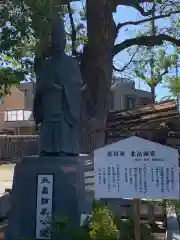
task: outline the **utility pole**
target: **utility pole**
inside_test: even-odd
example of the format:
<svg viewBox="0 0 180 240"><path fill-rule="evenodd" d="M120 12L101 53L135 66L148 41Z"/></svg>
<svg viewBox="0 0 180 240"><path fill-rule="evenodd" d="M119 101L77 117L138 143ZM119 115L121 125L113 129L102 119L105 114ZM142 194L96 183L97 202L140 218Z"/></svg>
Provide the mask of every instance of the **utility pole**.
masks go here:
<svg viewBox="0 0 180 240"><path fill-rule="evenodd" d="M180 112L180 93L177 93L177 97L176 95L177 100L176 98L177 104L177 110L179 114ZM178 83L178 74L179 76L178 71L178 62L177 60L176 67L176 86Z"/></svg>
<svg viewBox="0 0 180 240"><path fill-rule="evenodd" d="M154 54L152 50L152 47L151 49L152 53L152 57L150 61L150 65L151 77L152 84L151 85L152 103L155 104L155 97L156 99L155 92L155 87L154 76L155 78L154 73ZM156 34L155 18L156 3L154 1L153 5L152 20L151 24L152 24L151 26L152 36L155 36Z"/></svg>

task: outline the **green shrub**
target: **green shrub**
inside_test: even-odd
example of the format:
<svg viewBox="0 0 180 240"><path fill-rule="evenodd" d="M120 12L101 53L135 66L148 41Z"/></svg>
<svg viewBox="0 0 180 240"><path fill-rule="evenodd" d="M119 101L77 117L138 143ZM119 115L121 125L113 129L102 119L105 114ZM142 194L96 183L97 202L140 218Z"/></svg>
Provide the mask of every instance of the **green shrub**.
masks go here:
<svg viewBox="0 0 180 240"><path fill-rule="evenodd" d="M67 218L62 218L56 217L58 218L54 218L51 225L52 231L53 234L55 239L59 240L62 239L66 239L66 236L68 236L68 240L70 239L75 240L91 240L89 236L88 230L86 226L82 227L73 227L69 222Z"/></svg>
<svg viewBox="0 0 180 240"><path fill-rule="evenodd" d="M135 240L135 227L134 220L130 219L131 220L123 220L118 217L114 217L109 209L105 206L94 202L93 205L93 211L92 218L89 223L82 227L73 227L68 222L67 218L62 219L58 218L55 218L52 223L52 228L53 232L56 236L56 239L63 239L67 235L69 239L76 240ZM153 238L151 235L151 228L144 224L141 224L141 240L152 240Z"/></svg>
<svg viewBox="0 0 180 240"><path fill-rule="evenodd" d="M99 204L94 203L93 210L93 214L92 219L89 226L90 228L89 234L91 239L94 240L116 240L120 239L120 234L118 229L114 221L112 214L106 207Z"/></svg>
<svg viewBox="0 0 180 240"><path fill-rule="evenodd" d="M135 238L135 227L134 220L132 219L121 219L117 217L116 216L115 221L117 226L120 232L120 239L125 240L123 239L134 240ZM154 238L151 235L151 228L147 228L149 227L143 223L141 223L141 240L151 240Z"/></svg>

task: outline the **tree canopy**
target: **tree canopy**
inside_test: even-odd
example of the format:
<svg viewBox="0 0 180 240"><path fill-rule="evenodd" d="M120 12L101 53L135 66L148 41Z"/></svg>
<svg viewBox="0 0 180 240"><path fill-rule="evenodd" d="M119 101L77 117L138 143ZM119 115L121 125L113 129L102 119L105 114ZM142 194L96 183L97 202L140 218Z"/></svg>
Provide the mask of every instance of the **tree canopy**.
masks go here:
<svg viewBox="0 0 180 240"><path fill-rule="evenodd" d="M77 23L74 19L73 12L71 6L62 7L56 0L50 1L39 0L35 1L27 0L14 0L8 1L1 0L0 17L1 37L0 42L1 56L7 56L0 59L3 64L1 68L1 76L5 76L4 80L9 84L17 78L21 80L24 78L23 74L31 73L33 62L35 56L41 56L47 49L50 39L49 40L50 35L51 21L55 12L62 12L66 17L66 21L69 17L70 24L68 37L72 42L73 54L78 54L79 46L88 42L88 38L86 36L86 20L84 21L86 14L83 8L78 13L81 19L80 23ZM176 16L176 27L175 25L165 28L161 32L154 36L148 35L143 35L131 38L115 43L113 53L115 57L120 52L133 46L149 46L162 45L165 40L175 45L180 46L179 31L179 18L176 13L180 13L180 8L177 0L174 1L166 0L159 1L159 0L155 2L156 6L155 20L164 19L168 19L172 22L174 21L173 16ZM123 5L137 9L143 17L142 19L135 21L130 21L118 23L116 27L116 31L117 37L120 33L120 31L129 26L136 26L152 21L152 4L153 0L120 0L111 0L112 8L112 12L115 12L118 6ZM5 66L11 61L13 68L11 77L10 70L12 69ZM20 67L22 71L20 74Z"/></svg>
<svg viewBox="0 0 180 240"><path fill-rule="evenodd" d="M90 116L93 120L87 118L90 124L94 124L94 119L96 119L96 126L91 127L91 131L97 131L101 132L100 128L105 127L105 121L108 111L109 94L112 76L113 62L117 59L117 55L122 53L123 50L135 49L135 53L137 48L145 46L148 47L160 46L168 42L173 46L180 47L180 22L179 15L180 11L179 0L139 0L91 0L81 1L76 9L73 9L73 4L68 3L63 7L58 0L8 0L10 1L0 0L0 20L1 36L0 40L1 62L0 74L1 78L1 86L8 86L23 80L33 78L40 68L43 59L49 57L50 53L50 36L52 20L56 13L61 12L66 22L67 37L68 41L67 52L73 55L79 63L84 85L84 90L85 107ZM157 34L145 31L138 35L133 35L124 39L121 36L122 32L130 27L134 29L138 26L142 27L153 20L156 22L162 20L168 23L158 28ZM123 5L127 7L136 9L139 14L139 19L130 21L120 22L115 21L114 16L118 16L120 10ZM125 62L120 71L124 71L129 63ZM131 62L135 54L129 57Z"/></svg>

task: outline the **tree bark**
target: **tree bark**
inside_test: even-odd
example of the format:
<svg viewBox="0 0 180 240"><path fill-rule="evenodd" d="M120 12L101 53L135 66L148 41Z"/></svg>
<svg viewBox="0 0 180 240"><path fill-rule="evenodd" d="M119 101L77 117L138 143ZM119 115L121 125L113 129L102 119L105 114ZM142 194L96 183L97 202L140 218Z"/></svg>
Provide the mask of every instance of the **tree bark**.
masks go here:
<svg viewBox="0 0 180 240"><path fill-rule="evenodd" d="M86 6L87 20L87 24L88 44L85 45L80 64L80 68L83 80L83 84L87 86L83 93L82 119L81 134L81 152L89 152L94 149L103 146L105 142L105 136L106 120L109 109L110 87L111 86L112 72L113 52L116 35L116 26L113 17L113 10L111 5L111 1L105 0L87 0ZM36 58L35 65L35 69L37 76L44 56L40 59ZM46 51L43 55L48 55Z"/></svg>
<svg viewBox="0 0 180 240"><path fill-rule="evenodd" d="M105 136L106 120L109 109L109 102L110 90L112 75L112 71L113 49L114 44L116 35L116 26L113 19L111 1L103 0L87 0L86 8L87 18L88 44L85 46L83 55L80 66L83 79L86 89L83 93L83 114L82 118L83 124L82 131L81 144L83 152L89 152L92 150L103 146L105 142Z"/></svg>
<svg viewBox="0 0 180 240"><path fill-rule="evenodd" d="M151 91L152 103L155 104L156 95L155 94L155 86L153 84L151 87Z"/></svg>

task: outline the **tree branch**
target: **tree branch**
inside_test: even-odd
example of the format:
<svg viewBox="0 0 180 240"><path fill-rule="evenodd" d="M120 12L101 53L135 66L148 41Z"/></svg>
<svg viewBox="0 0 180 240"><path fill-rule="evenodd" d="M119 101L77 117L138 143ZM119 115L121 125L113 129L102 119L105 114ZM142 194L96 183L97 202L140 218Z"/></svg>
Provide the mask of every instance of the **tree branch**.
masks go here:
<svg viewBox="0 0 180 240"><path fill-rule="evenodd" d="M169 17L174 14L180 13L180 9L179 11L175 11L167 14L155 16L156 17L152 17L137 21L128 21L123 23L119 23L117 26L117 33L120 29L121 28L128 25L137 25L145 23L154 20L152 19L156 20Z"/></svg>
<svg viewBox="0 0 180 240"><path fill-rule="evenodd" d="M169 70L168 72L168 69L163 70L165 71L160 75L161 80L163 76L167 74L168 74Z"/></svg>
<svg viewBox="0 0 180 240"><path fill-rule="evenodd" d="M138 47L131 57L131 59L129 61L123 68L120 69L116 68L113 64L113 70L118 72L122 72L126 70L125 69L133 62L134 55L135 56L139 49Z"/></svg>
<svg viewBox="0 0 180 240"><path fill-rule="evenodd" d="M168 69L165 69L163 73L162 72L158 78L156 78L156 83L154 84L155 88L159 83L161 83L163 79L162 79L164 75L168 74L169 70L168 72Z"/></svg>
<svg viewBox="0 0 180 240"><path fill-rule="evenodd" d="M137 0L139 1L135 0L110 0L112 1L113 9L115 10L118 5L122 5L129 6L134 8L140 12L142 16L148 16L152 13L152 9L151 9L146 12L142 6L139 4L146 3L153 3L153 0Z"/></svg>
<svg viewBox="0 0 180 240"><path fill-rule="evenodd" d="M124 41L119 44L116 44L114 47L114 56L120 52L124 50L129 47L137 45L138 46L146 46L150 47L158 45L162 45L164 41L167 41L172 43L179 47L180 47L180 39L176 39L172 37L165 34L158 34L160 35L152 36L142 36L130 39L128 39Z"/></svg>
<svg viewBox="0 0 180 240"><path fill-rule="evenodd" d="M142 7L138 4L135 5L131 7L133 7L140 12L142 16L150 16L148 15L152 14L152 9L151 9L146 12L143 8L144 7Z"/></svg>
<svg viewBox="0 0 180 240"><path fill-rule="evenodd" d="M71 9L70 2L68 2L67 5L69 17L71 25L72 35L71 33L72 47L72 56L77 56L76 43L77 37L76 30L73 18L72 10Z"/></svg>

